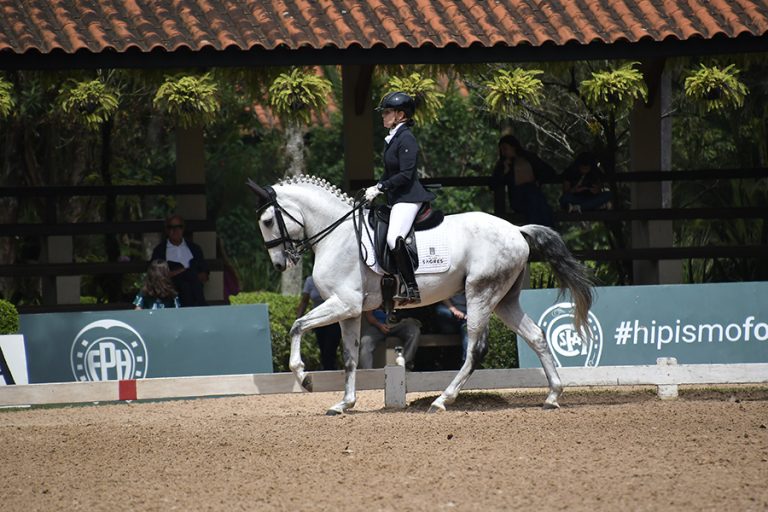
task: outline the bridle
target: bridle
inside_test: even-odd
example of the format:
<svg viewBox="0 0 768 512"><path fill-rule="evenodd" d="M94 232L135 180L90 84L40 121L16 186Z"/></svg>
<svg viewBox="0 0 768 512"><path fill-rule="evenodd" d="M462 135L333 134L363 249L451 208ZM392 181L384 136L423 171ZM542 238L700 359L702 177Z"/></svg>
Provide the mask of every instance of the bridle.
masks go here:
<svg viewBox="0 0 768 512"><path fill-rule="evenodd" d="M299 262L304 254L336 228L348 217L364 207L364 202L355 202L352 209L335 221L311 237L306 237L302 239L297 239L290 237L283 216L284 215L300 226L304 229L304 224L297 219L278 203L275 191L270 185L262 188L267 193L268 199L265 203L261 204L257 211L260 211L270 206L274 207L274 214L280 237L270 240L265 240L265 245L268 250L282 245L284 251L291 261L295 264Z"/></svg>

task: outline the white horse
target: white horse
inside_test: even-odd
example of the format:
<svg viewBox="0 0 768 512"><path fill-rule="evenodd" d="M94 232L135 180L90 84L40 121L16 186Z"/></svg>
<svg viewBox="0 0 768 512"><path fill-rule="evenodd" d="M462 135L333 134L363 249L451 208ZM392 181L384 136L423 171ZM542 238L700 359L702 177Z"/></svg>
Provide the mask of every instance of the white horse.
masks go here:
<svg viewBox="0 0 768 512"><path fill-rule="evenodd" d="M496 313L505 325L524 338L540 358L550 389L544 408L559 408L558 400L563 390L554 359L541 329L520 308L519 299L523 281L523 272L533 248L551 265L561 285L561 294L567 287L575 305L574 322L577 332L586 333L586 320L593 296L593 286L585 268L570 254L558 232L544 226L532 225L518 227L500 218L479 211L446 216L444 222L450 236L450 267L446 272L416 275L421 295L421 304L404 307L420 307L446 299L463 290L466 294L468 343L466 359L453 381L431 405L430 412L445 411L445 405L453 402L487 349L487 341L483 336L492 313ZM359 350L361 313L381 307L382 301L380 276L363 261L353 219L363 206L323 180L313 177L301 176L264 188L249 180L248 184L257 195L261 215L258 223L274 266L280 272L299 260L301 252L310 248L315 252L313 280L325 302L295 321L290 331L291 347L289 366L304 389L312 391L311 377L306 371L300 353L301 337L306 331L336 322L340 322L344 347L345 389L343 400L329 408L327 415L339 414L353 407L356 401L355 378Z"/></svg>

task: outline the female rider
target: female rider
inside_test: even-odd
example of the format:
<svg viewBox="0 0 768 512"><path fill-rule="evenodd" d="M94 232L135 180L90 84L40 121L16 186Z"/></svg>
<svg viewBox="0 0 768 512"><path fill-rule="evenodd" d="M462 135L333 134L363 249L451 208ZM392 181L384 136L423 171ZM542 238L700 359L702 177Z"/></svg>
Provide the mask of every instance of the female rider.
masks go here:
<svg viewBox="0 0 768 512"><path fill-rule="evenodd" d="M397 294L394 299L408 303L420 303L420 296L411 260L407 252L404 236L406 237L423 202L431 201L435 198L434 194L426 190L419 181L417 166L419 150L417 142L409 127L414 124L412 118L415 111L415 100L404 92L392 92L385 96L376 110L381 112L384 127L389 129L389 133L385 138L386 143L383 156L384 164L384 174L377 184L366 189L365 198L369 202L384 191L391 211L387 236L387 244L393 252L400 276L405 285L405 295Z"/></svg>

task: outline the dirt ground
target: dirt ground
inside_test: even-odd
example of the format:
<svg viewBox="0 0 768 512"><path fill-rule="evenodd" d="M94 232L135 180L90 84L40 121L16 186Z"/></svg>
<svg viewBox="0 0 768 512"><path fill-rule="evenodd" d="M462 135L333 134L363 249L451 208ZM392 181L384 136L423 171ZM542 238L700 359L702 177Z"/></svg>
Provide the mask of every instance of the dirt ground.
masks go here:
<svg viewBox="0 0 768 512"><path fill-rule="evenodd" d="M254 396L0 411L0 506L7 511L131 510L144 511L195 510L333 510L345 511L444 510L621 510L762 511L768 509L768 387L734 387L716 390L685 390L676 401L659 401L650 387L621 390L567 390L557 411L541 410L545 391L464 392L447 413L429 415L424 412L436 394L408 395L410 407L403 411L385 411L383 391L360 392L354 413L328 418L323 411L342 397L337 393Z"/></svg>

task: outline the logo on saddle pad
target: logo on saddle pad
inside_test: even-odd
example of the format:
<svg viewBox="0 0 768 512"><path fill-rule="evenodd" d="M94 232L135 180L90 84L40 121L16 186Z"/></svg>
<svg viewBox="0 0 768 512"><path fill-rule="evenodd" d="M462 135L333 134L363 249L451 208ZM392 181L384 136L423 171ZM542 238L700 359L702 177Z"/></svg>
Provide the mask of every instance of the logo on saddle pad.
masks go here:
<svg viewBox="0 0 768 512"><path fill-rule="evenodd" d="M561 302L550 307L541 315L538 324L544 332L547 342L553 353L557 366L574 366L595 367L599 366L603 343L603 334L601 325L596 316L590 311L588 315L587 327L589 336L587 340L577 331L573 323L574 317L574 305L569 302Z"/></svg>
<svg viewBox="0 0 768 512"><path fill-rule="evenodd" d="M148 362L148 357L146 345L140 334L131 326L121 321L106 319L90 323L78 333L72 345L70 358L73 374L77 381L133 380L146 377Z"/></svg>

